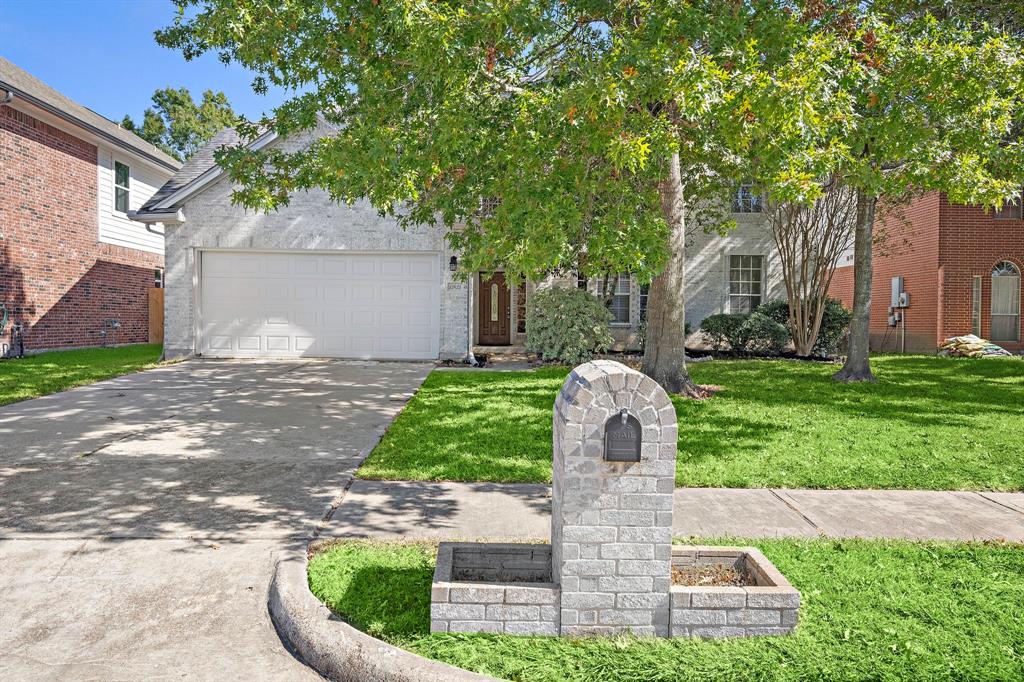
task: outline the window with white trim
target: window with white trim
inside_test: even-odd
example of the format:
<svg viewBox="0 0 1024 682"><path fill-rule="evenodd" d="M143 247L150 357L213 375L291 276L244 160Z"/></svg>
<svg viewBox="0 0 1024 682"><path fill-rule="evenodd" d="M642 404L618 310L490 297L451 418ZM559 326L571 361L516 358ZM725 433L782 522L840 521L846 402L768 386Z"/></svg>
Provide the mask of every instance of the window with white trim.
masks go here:
<svg viewBox="0 0 1024 682"><path fill-rule="evenodd" d="M971 324L972 334L980 337L982 334L981 324L982 320L982 314L981 310L982 304L982 290L983 280L982 276L973 276L972 281L971 312Z"/></svg>
<svg viewBox="0 0 1024 682"><path fill-rule="evenodd" d="M993 341L1016 342L1020 340L1020 310L1021 276L1020 270L1011 261L1002 261L993 268L991 276L990 336Z"/></svg>
<svg viewBox="0 0 1024 682"><path fill-rule="evenodd" d="M612 293L609 303L609 309L612 313L612 322L615 324L630 324L631 278L629 274L618 274L613 285Z"/></svg>
<svg viewBox="0 0 1024 682"><path fill-rule="evenodd" d="M730 255L729 266L729 312L734 313L751 313L762 303L762 297L764 270L764 255Z"/></svg>
<svg viewBox="0 0 1024 682"><path fill-rule="evenodd" d="M733 199L732 212L737 213L761 213L763 209L762 195L756 193L752 184L747 183L738 185L734 194Z"/></svg>
<svg viewBox="0 0 1024 682"><path fill-rule="evenodd" d="M121 213L127 213L129 209L130 187L130 170L129 166L121 162L115 161L114 166L114 210Z"/></svg>

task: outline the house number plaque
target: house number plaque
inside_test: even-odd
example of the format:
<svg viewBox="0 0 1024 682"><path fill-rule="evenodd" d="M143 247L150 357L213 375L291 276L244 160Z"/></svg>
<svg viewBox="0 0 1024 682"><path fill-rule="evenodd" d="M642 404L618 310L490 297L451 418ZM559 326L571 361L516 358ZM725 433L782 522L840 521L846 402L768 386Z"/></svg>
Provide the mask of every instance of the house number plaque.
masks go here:
<svg viewBox="0 0 1024 682"><path fill-rule="evenodd" d="M610 418L605 424L604 441L604 460L614 462L639 462L641 458L641 442L642 430L639 421L626 410L622 409L619 413Z"/></svg>

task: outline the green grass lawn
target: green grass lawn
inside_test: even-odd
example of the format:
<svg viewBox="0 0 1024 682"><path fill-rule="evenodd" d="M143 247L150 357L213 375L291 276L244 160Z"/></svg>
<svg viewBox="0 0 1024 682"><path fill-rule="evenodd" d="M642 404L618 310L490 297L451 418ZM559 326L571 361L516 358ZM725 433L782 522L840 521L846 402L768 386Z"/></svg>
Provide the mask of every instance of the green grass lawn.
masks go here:
<svg viewBox="0 0 1024 682"><path fill-rule="evenodd" d="M141 344L114 348L101 348L50 352L14 359L0 361L0 405L11 403L52 393L137 371L155 365L160 359L162 346L158 344Z"/></svg>
<svg viewBox="0 0 1024 682"><path fill-rule="evenodd" d="M310 561L310 589L342 618L373 635L422 655L501 678L534 682L661 682L694 680L1024 680L1024 622L1018 610L1024 601L1024 548L1020 545L917 543L903 541L823 540L739 541L757 545L802 593L801 617L796 633L791 636L724 641L554 638L429 633L429 603L435 548L429 545L349 542L331 546Z"/></svg>
<svg viewBox="0 0 1024 682"><path fill-rule="evenodd" d="M918 356L880 356L871 361L879 383L844 385L831 381L834 365L794 361L720 360L690 366L697 383L720 385L725 389L705 402L676 399L680 436L676 484L685 486L1024 490L1024 362L1015 358L974 360ZM358 473L362 478L515 482L550 482L552 404L568 370L545 367L534 372L432 372Z"/></svg>

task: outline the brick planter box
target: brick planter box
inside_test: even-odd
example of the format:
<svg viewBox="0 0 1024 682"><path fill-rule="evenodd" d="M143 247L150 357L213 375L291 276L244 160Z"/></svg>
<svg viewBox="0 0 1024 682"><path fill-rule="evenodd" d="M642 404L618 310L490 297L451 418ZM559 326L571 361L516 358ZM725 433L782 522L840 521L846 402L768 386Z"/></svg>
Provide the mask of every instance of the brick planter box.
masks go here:
<svg viewBox="0 0 1024 682"><path fill-rule="evenodd" d="M741 587L725 586L694 587L673 585L670 589L670 611L671 637L687 636L705 638L744 637L770 635L783 635L791 633L797 624L800 601L800 594L758 549L746 547L674 546L672 550L672 566L717 565L728 566L748 576L753 585Z"/></svg>
<svg viewBox="0 0 1024 682"><path fill-rule="evenodd" d="M443 542L439 546L436 567L432 585L431 632L485 632L527 635L559 635L559 589L551 580L551 546L542 544L456 543Z"/></svg>

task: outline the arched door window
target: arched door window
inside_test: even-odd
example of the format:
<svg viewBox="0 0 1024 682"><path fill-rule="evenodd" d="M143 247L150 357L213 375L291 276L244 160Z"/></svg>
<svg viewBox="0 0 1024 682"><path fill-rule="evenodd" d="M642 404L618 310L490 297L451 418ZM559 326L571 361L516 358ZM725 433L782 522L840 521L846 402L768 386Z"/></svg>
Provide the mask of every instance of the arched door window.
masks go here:
<svg viewBox="0 0 1024 682"><path fill-rule="evenodd" d="M992 271L991 304L991 327L990 336L993 341L1005 341L1016 342L1020 340L1020 312L1021 276L1020 271L1011 261L1002 261L995 266Z"/></svg>

